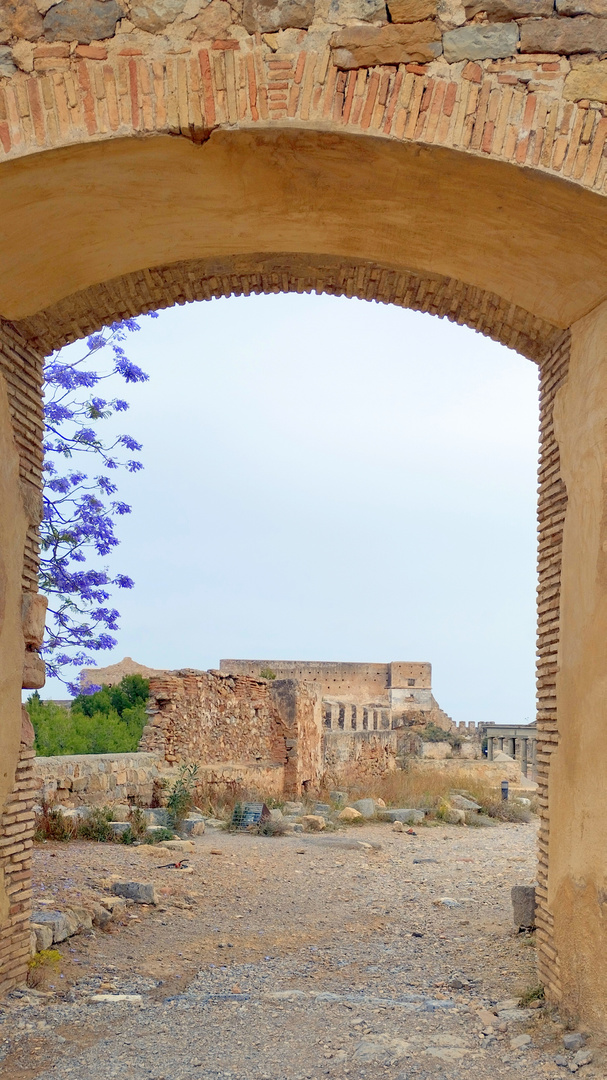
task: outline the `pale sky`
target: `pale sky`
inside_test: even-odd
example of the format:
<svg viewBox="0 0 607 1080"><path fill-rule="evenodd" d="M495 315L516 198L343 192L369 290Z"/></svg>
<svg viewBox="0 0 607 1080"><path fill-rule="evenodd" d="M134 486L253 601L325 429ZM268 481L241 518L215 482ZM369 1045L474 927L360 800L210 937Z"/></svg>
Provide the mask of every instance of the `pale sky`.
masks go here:
<svg viewBox="0 0 607 1080"><path fill-rule="evenodd" d="M323 296L276 295L211 301L163 311L128 340L128 355L151 375L149 383L119 391L133 404L118 426L142 442L145 471L121 480L120 494L134 509L118 526L122 542L111 565L136 579L132 593L120 592L115 602L122 615L117 649L97 656L100 667L127 656L156 668L216 667L221 657L353 661L431 661L436 700L456 720L528 723L534 716L535 600L535 515L538 411L537 372L533 363L469 330L426 315L361 301ZM66 697L62 684L49 681L42 696Z"/></svg>

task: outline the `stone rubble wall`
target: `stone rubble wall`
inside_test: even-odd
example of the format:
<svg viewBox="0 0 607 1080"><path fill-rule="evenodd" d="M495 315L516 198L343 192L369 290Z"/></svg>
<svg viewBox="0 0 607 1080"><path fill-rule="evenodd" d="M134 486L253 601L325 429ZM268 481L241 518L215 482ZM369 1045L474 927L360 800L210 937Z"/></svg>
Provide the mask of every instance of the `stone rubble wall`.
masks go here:
<svg viewBox="0 0 607 1080"><path fill-rule="evenodd" d="M196 763L218 782L223 777L246 786L269 786L273 794L282 793L288 761L287 740L291 734L276 705L267 682L242 676L233 677L216 671L203 672L184 670L150 678L149 722L142 735L140 750L152 753L168 764Z"/></svg>
<svg viewBox="0 0 607 1080"><path fill-rule="evenodd" d="M37 787L37 799L51 805L58 804L69 808L84 805L91 806L118 803L131 803L142 806L151 806L159 794L161 781L171 779L175 770L167 769L166 762L157 754L142 752L108 754L72 755L49 757L37 757L32 765Z"/></svg>

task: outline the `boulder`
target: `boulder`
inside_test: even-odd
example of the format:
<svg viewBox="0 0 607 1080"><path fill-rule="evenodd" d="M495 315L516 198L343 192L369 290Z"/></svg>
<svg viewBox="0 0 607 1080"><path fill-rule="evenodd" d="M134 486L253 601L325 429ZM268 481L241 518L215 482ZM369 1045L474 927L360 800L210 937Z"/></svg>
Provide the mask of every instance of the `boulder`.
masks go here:
<svg viewBox="0 0 607 1080"><path fill-rule="evenodd" d="M338 815L338 820L345 822L350 822L363 820L363 816L360 811L352 807L345 807Z"/></svg>
<svg viewBox="0 0 607 1080"><path fill-rule="evenodd" d="M387 809L379 811L378 816L382 821L394 822L398 821L402 823L413 824L419 824L423 822L425 818L425 811L413 808L398 809Z"/></svg>
<svg viewBox="0 0 607 1080"><path fill-rule="evenodd" d="M374 799L370 798L363 798L352 803L352 808L358 811L363 818L369 819L375 816L376 810L376 804Z"/></svg>
<svg viewBox="0 0 607 1080"><path fill-rule="evenodd" d="M112 883L112 891L114 895L121 896L132 900L137 903L156 905L158 901L154 885L150 883L132 882L119 882Z"/></svg>
<svg viewBox="0 0 607 1080"><path fill-rule="evenodd" d="M193 814L189 814L181 824L179 830L180 835L185 839L189 837L203 835L205 831L205 821L203 815Z"/></svg>
<svg viewBox="0 0 607 1080"><path fill-rule="evenodd" d="M150 826L163 827L168 827L169 821L168 811L164 808L148 808L143 810L146 825Z"/></svg>
<svg viewBox="0 0 607 1080"><path fill-rule="evenodd" d="M301 823L304 830L312 832L317 831L323 831L326 827L326 822L325 818L319 815L303 815Z"/></svg>
<svg viewBox="0 0 607 1080"><path fill-rule="evenodd" d="M32 912L31 921L33 926L41 925L50 928L52 935L52 943L58 943L68 938L72 932L76 932L71 928L71 924L66 917L65 913L54 910L45 910Z"/></svg>
<svg viewBox="0 0 607 1080"><path fill-rule="evenodd" d="M462 809L453 808L449 808L445 810L443 819L447 824L458 825L466 824L466 811Z"/></svg>
<svg viewBox="0 0 607 1080"><path fill-rule="evenodd" d="M118 821L111 821L109 824L115 836L120 836L129 831L130 829L130 825L128 822Z"/></svg>
<svg viewBox="0 0 607 1080"><path fill-rule="evenodd" d="M112 808L112 820L115 822L130 822L131 807L127 804L115 804Z"/></svg>
<svg viewBox="0 0 607 1080"><path fill-rule="evenodd" d="M399 833L404 833L405 829L403 823L397 820L393 822L392 827L392 831Z"/></svg>
<svg viewBox="0 0 607 1080"><path fill-rule="evenodd" d="M50 949L53 943L53 930L51 925L39 924L33 924L32 929L35 936L36 950L39 952L45 950Z"/></svg>
<svg viewBox="0 0 607 1080"><path fill-rule="evenodd" d="M450 793L449 797L449 801L454 808L465 811L480 811L481 806L472 800L456 793Z"/></svg>
<svg viewBox="0 0 607 1080"><path fill-rule="evenodd" d="M536 903L535 886L531 885L518 885L511 888L511 896L513 908L513 920L515 925L520 929L532 929L535 925L535 915Z"/></svg>

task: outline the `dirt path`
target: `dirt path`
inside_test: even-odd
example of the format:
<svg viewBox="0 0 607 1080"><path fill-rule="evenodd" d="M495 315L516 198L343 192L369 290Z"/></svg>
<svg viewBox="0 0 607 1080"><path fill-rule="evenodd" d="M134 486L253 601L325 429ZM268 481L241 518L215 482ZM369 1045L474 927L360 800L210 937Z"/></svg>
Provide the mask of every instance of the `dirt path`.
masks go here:
<svg viewBox="0 0 607 1080"><path fill-rule="evenodd" d="M170 853L96 844L43 845L35 850L36 897L59 907L106 895L111 876L155 883L161 900L157 908L130 904L123 925L70 938L59 947L63 957L60 973L51 971L36 993L14 994L2 1008L0 1076L16 1080L105 1080L112 1077L148 1080L318 1080L322 1077L400 1080L509 1080L519 1076L560 1080L569 1072L553 1063L562 1046L563 1028L543 1010L517 1010L512 1000L536 982L534 949L528 936L512 933L510 887L535 878L535 827L509 824L490 829L420 827L417 837L393 833L388 826L369 826L331 835L260 838L214 832L197 839L190 875L160 867ZM594 1047L594 1062L580 1069L582 1079L603 1076L600 1048ZM141 995L135 1002L91 1002L98 993ZM529 1034L531 1042L516 1047L517 1036Z"/></svg>

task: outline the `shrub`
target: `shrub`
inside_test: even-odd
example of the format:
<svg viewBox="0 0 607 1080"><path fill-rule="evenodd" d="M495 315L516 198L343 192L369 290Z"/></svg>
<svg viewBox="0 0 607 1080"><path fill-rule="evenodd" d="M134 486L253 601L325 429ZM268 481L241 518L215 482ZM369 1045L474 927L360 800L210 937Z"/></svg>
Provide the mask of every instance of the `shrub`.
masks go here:
<svg viewBox="0 0 607 1080"><path fill-rule="evenodd" d="M115 687L106 686L92 695L81 694L73 700L70 707L66 708L49 701L42 701L37 691L28 700L27 706L36 736L36 751L39 756L54 756L72 754L133 752L137 749L147 718L145 710L149 692L149 681L138 675L124 677Z"/></svg>
<svg viewBox="0 0 607 1080"><path fill-rule="evenodd" d="M183 764L179 770L179 774L170 789L166 804L170 823L176 830L179 826L194 804L194 795L196 783L198 776L198 766L194 764Z"/></svg>
<svg viewBox="0 0 607 1080"><path fill-rule="evenodd" d="M72 819L66 817L60 809L55 809L44 802L41 809L36 816L34 839L38 842L43 842L48 840L65 842L74 838L77 830L76 825Z"/></svg>
<svg viewBox="0 0 607 1080"><path fill-rule="evenodd" d="M263 667L260 672L260 677L271 681L276 679L276 673L272 669L268 667Z"/></svg>
<svg viewBox="0 0 607 1080"><path fill-rule="evenodd" d="M112 810L107 807L97 807L90 810L86 818L82 820L78 828L78 835L80 838L104 842L110 842L115 840L116 836L110 824L112 817Z"/></svg>
<svg viewBox="0 0 607 1080"><path fill-rule="evenodd" d="M154 845L166 840L170 840L174 838L174 833L172 829L167 828L159 828L152 833L146 833L143 839L143 843L151 845Z"/></svg>
<svg viewBox="0 0 607 1080"><path fill-rule="evenodd" d="M543 984L538 984L529 987L525 990L520 999L519 1004L520 1007L524 1007L535 1001L542 1001L546 998Z"/></svg>

